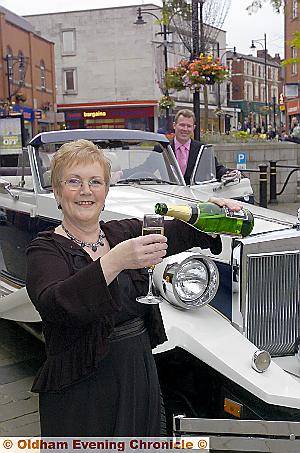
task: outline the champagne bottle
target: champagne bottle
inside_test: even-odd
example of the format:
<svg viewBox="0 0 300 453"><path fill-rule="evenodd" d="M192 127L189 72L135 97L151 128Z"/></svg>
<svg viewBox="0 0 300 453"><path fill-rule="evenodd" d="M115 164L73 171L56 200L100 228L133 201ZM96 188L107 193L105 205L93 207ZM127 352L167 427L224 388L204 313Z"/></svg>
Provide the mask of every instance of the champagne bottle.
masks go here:
<svg viewBox="0 0 300 453"><path fill-rule="evenodd" d="M172 205L168 206L164 203L157 203L155 206L155 212L158 214L170 216L183 221L204 232L209 233L223 234L233 236L239 236L244 237L250 234L254 226L254 218L251 212L246 209L242 209L237 212L233 211L226 207L221 207L213 203L207 202L200 202L187 205Z"/></svg>

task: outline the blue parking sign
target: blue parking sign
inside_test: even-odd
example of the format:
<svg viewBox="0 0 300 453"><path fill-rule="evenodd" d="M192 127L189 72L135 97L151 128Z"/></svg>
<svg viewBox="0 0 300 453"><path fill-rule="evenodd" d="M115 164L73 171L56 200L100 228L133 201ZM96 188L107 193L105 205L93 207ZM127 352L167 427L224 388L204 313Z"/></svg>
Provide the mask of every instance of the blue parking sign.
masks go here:
<svg viewBox="0 0 300 453"><path fill-rule="evenodd" d="M245 152L238 152L236 155L236 165L237 169L246 169L247 159L247 153Z"/></svg>

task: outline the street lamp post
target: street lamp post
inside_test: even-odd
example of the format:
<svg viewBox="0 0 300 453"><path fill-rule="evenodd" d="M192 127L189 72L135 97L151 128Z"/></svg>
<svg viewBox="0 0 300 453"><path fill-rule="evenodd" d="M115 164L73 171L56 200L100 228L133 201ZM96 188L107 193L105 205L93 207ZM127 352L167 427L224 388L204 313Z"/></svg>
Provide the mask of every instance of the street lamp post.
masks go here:
<svg viewBox="0 0 300 453"><path fill-rule="evenodd" d="M203 7L206 0L192 0L192 50L191 59L198 58L200 53L204 53L205 49L204 42L204 38ZM200 93L198 89L193 92L193 107L195 118L195 127L194 136L196 140L200 140Z"/></svg>
<svg viewBox="0 0 300 453"><path fill-rule="evenodd" d="M162 26L160 23L161 32L160 33L163 37L163 43L164 65L164 71L166 75L168 68L168 58L167 39L167 35L171 33L167 28L167 26L164 22ZM159 7L155 8L151 8L143 9L140 7L138 7L137 12L137 19L134 23L137 25L142 25L146 24L143 18L142 14L147 14L152 16L156 18L161 23L161 19L153 12L161 9ZM169 106L166 109L166 120L167 132L170 125L170 117ZM168 88L164 87L164 95L169 96ZM163 6L164 8L164 1Z"/></svg>
<svg viewBox="0 0 300 453"><path fill-rule="evenodd" d="M24 86L25 82L26 67L28 59L22 55L18 56L14 56L10 54L8 54L3 58L6 63L7 89L7 104L5 104L4 116L8 116L20 117L22 147L26 146L25 145L25 137L24 122L24 118L22 113L18 113L16 114L11 111L13 107L13 98L19 90L20 86ZM18 70L19 74L18 87L15 91L12 88L14 76L14 67L18 62Z"/></svg>
<svg viewBox="0 0 300 453"><path fill-rule="evenodd" d="M7 99L10 105L12 101L13 96L15 95L18 90L20 86L23 86L25 81L26 61L25 57L22 55L18 56L14 56L10 54L8 54L4 57L5 63L6 61L7 79L7 84L8 94ZM19 73L22 77L19 77L18 86L16 92L12 92L13 77L14 71L14 67L16 63L18 63Z"/></svg>
<svg viewBox="0 0 300 453"><path fill-rule="evenodd" d="M196 58L200 55L199 37L199 15L198 0L192 0L192 56L191 54L192 59ZM196 140L200 140L200 94L199 90L194 90L193 95L193 107L195 118L195 127L194 136ZM201 4L202 6L202 1Z"/></svg>
<svg viewBox="0 0 300 453"><path fill-rule="evenodd" d="M273 126L275 134L276 134L276 128L277 130L276 123L276 98L274 95L272 98L273 114Z"/></svg>
<svg viewBox="0 0 300 453"><path fill-rule="evenodd" d="M268 110L269 106L268 101L268 93L267 72L267 43L266 32L263 39L252 40L252 43L250 47L251 49L255 49L256 48L255 43L259 44L263 47L264 51L264 76L265 96L265 132L267 131L268 119Z"/></svg>
<svg viewBox="0 0 300 453"><path fill-rule="evenodd" d="M220 88L221 86L221 82L218 82L217 89L217 106L218 112L220 112L218 115L218 129L219 133L221 133L221 92ZM220 45L218 41L217 42L217 56L221 63L222 59L223 58L227 51L233 50L233 56L236 56L236 49L235 45L233 48L220 48ZM220 51L225 51L221 56L220 55Z"/></svg>

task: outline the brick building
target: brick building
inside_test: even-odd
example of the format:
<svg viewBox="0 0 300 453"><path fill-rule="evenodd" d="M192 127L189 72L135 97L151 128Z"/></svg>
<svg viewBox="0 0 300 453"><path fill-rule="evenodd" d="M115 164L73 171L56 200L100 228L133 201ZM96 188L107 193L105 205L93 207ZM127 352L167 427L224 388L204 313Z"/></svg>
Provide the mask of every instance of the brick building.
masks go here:
<svg viewBox="0 0 300 453"><path fill-rule="evenodd" d="M57 119L55 115L56 101L54 56L54 44L48 40L38 35L30 23L23 18L0 6L0 115L5 116L18 112L23 115L25 130L25 141L40 130L46 130L54 127Z"/></svg>
<svg viewBox="0 0 300 453"><path fill-rule="evenodd" d="M278 54L273 58L267 53L265 62L265 50L258 50L256 56L227 52L227 63L231 72L231 80L228 86L228 96L229 104L233 107L241 109L239 121L245 127L264 127L270 123L274 127L276 121L276 127L280 125L280 120L278 112L278 101L282 88L280 58Z"/></svg>
<svg viewBox="0 0 300 453"><path fill-rule="evenodd" d="M300 62L296 63L289 64L285 66L285 76L286 122L287 129L290 129L296 119L300 123ZM285 59L296 58L300 59L300 50L293 46L290 42L294 37L294 32L300 32L300 4L299 0L286 0L285 5Z"/></svg>

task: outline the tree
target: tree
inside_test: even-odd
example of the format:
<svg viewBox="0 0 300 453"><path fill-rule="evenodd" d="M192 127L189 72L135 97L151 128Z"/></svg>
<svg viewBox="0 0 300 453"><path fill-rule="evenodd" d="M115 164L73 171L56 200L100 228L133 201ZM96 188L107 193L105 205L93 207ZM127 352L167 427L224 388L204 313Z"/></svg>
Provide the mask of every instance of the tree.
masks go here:
<svg viewBox="0 0 300 453"><path fill-rule="evenodd" d="M212 50L212 47L216 47L217 36L224 22L230 6L231 0L201 0L199 3L200 10L199 19L199 49L201 53L206 54ZM163 17L166 22L173 25L180 40L191 57L191 59L199 57L199 55L195 55L195 51L193 47L192 11L191 4L191 0L165 0L163 10ZM203 90L204 100L204 121L203 128L205 131L208 127L208 97L207 88L204 84Z"/></svg>
<svg viewBox="0 0 300 453"><path fill-rule="evenodd" d="M263 6L263 4L267 4L267 3L271 4L276 12L280 12L281 7L283 7L285 3L285 0L252 0L251 4L248 5L246 9L250 12L250 13L255 12ZM246 1L249 2L249 0Z"/></svg>
<svg viewBox="0 0 300 453"><path fill-rule="evenodd" d="M294 36L293 40L289 41L289 43L290 45L296 47L294 48L300 49L300 32L296 32L295 34L294 32ZM291 58L284 60L282 64L285 65L289 64L298 63L300 62L300 57L296 57L298 58Z"/></svg>

